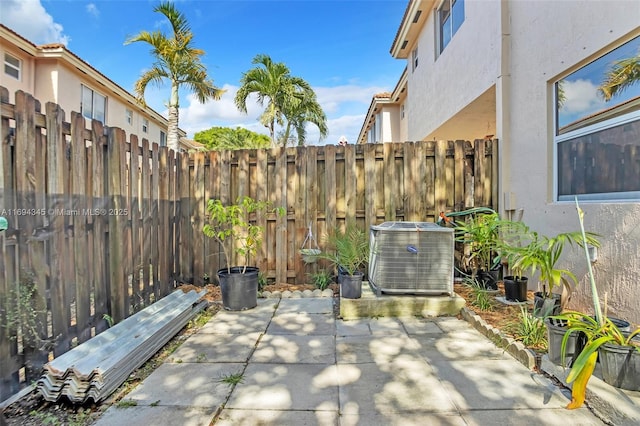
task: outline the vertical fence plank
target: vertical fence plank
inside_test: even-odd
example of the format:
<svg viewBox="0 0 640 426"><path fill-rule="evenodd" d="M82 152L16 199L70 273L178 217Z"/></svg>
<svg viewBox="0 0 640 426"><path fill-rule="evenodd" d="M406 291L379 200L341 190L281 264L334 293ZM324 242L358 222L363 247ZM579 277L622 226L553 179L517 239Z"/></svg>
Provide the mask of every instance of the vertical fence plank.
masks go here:
<svg viewBox="0 0 640 426"><path fill-rule="evenodd" d="M393 194L399 190L396 184L395 167L395 144L391 143L385 143L383 146L383 151L384 177L385 221L391 221L395 220L396 213L395 194Z"/></svg>
<svg viewBox="0 0 640 426"><path fill-rule="evenodd" d="M306 282L305 267L295 267L295 259L299 259L299 252L295 249L306 248L315 248L310 240L307 245L303 247L308 230L306 201L307 197L307 179L306 168L308 156L308 150L301 150L295 157L295 175L293 179L295 185L292 191L290 199L293 203L294 219L294 249L292 254L294 258L294 262L288 266L293 268L296 272L295 280L299 283Z"/></svg>
<svg viewBox="0 0 640 426"><path fill-rule="evenodd" d="M286 254L287 242L287 214L276 217L276 233L275 237L276 241L276 282L287 282L287 258ZM276 207L282 207L286 209L287 203L287 196L286 192L287 184L287 169L286 165L287 157L285 148L280 147L275 150L276 162L276 169L277 173L275 178L276 186L274 203Z"/></svg>
<svg viewBox="0 0 640 426"><path fill-rule="evenodd" d="M140 230L140 213L139 209L140 199L139 143L136 135L130 135L130 149L128 197L129 198L130 236L131 254L130 258L131 266L131 278L132 296L136 304L142 307L146 305L141 287L140 276L142 264L141 259Z"/></svg>
<svg viewBox="0 0 640 426"><path fill-rule="evenodd" d="M337 196L336 179L335 173L334 171L336 167L335 154L336 147L332 145L326 145L324 149L325 181L326 200L325 203L325 224L327 232L328 233L332 232L337 226L337 205L336 200Z"/></svg>
<svg viewBox="0 0 640 426"><path fill-rule="evenodd" d="M464 177L465 165L464 140L456 140L454 147L454 210L457 211L464 210L464 184L465 180Z"/></svg>
<svg viewBox="0 0 640 426"><path fill-rule="evenodd" d="M152 143L151 148L151 183L150 206L151 228L151 249L150 253L151 283L154 297L153 301L157 301L160 297L159 278L159 247L159 206L159 184L160 166L158 143Z"/></svg>
<svg viewBox="0 0 640 426"><path fill-rule="evenodd" d="M129 308L129 296L125 294L126 284L126 279L123 283L123 276L124 250L119 237L124 234L125 226L123 216L108 213L109 243L109 272L111 316L114 322L119 322L128 316ZM122 210L124 203L122 192L120 166L123 162L121 146L126 142L123 130L109 127L108 134L108 182L109 204L106 211Z"/></svg>
<svg viewBox="0 0 640 426"><path fill-rule="evenodd" d="M142 268L142 286L143 298L145 305L150 304L152 289L151 280L152 280L150 267L151 263L151 243L152 227L151 206L151 161L149 143L147 139L142 139L141 176L141 198L142 242L142 254L141 258Z"/></svg>
<svg viewBox="0 0 640 426"><path fill-rule="evenodd" d="M437 141L435 145L435 176L434 174L435 182L435 217L437 218L440 212L446 212L446 151L447 141Z"/></svg>
<svg viewBox="0 0 640 426"><path fill-rule="evenodd" d="M170 263L169 258L168 234L169 230L168 223L168 211L169 213L168 202L168 148L163 146L159 148L159 171L158 200L158 214L159 218L157 231L158 233L158 276L160 288L160 299L169 293L168 283L169 279L168 267Z"/></svg>
<svg viewBox="0 0 640 426"><path fill-rule="evenodd" d="M194 167L193 192L191 200L194 206L192 216L193 229L192 230L192 244L194 252L194 276L193 284L198 285L203 285L204 265L203 260L204 244L204 236L202 229L204 224L202 214L205 202L204 197L204 182L205 170L204 153L197 153L193 155Z"/></svg>
<svg viewBox="0 0 640 426"><path fill-rule="evenodd" d="M474 164L475 168L474 173L475 179L474 204L477 206L484 206L484 187L485 165L484 157L485 147L485 140L474 140Z"/></svg>
<svg viewBox="0 0 640 426"><path fill-rule="evenodd" d="M176 234L177 222L176 211L178 199L176 164L178 164L180 153L169 149L167 162L168 172L167 180L168 186L168 201L167 206L168 210L167 249L167 273L168 281L167 283L168 293L172 292L176 287L177 283L176 278L176 273L178 266L177 261L174 255L177 246L176 241ZM198 254L202 256L202 252Z"/></svg>
<svg viewBox="0 0 640 426"><path fill-rule="evenodd" d="M364 207L365 213L365 225L367 228L371 225L377 223L375 200L376 187L375 174L375 144L368 144L364 146L364 183L365 187L364 191L365 203Z"/></svg>
<svg viewBox="0 0 640 426"><path fill-rule="evenodd" d="M189 177L190 173L189 156L185 155L179 156L177 183L177 187L179 203L176 214L178 219L177 236L179 240L179 271L181 281L190 282L193 276L193 267L189 241L191 228L190 217L190 196Z"/></svg>
<svg viewBox="0 0 640 426"><path fill-rule="evenodd" d="M268 179L263 177L268 176L268 154L272 151L266 150L257 150L256 163L256 176L264 176L255 182L256 199L262 201L271 200L268 193ZM274 254L275 246L271 247L268 246L269 243L275 243L274 239L270 240L264 237L263 243L257 253L257 257L256 261L259 268L262 268L264 274L269 267L269 253ZM226 156L222 156L222 161L220 185L220 190L221 200L225 199L231 202L227 194L230 192L228 185L225 185L222 176L230 172ZM266 232L268 232L266 215L259 211L256 217L256 225L260 226Z"/></svg>
<svg viewBox="0 0 640 426"><path fill-rule="evenodd" d="M0 144L0 204L6 209L11 208L11 185L13 166L11 159L11 147L9 143L11 127L9 119L2 116L0 124L0 140L7 142ZM14 373L17 369L11 353L12 343L5 327L0 327L0 361L4 367L0 371L0 400L4 400L11 395L14 390L12 385ZM13 246L8 246L8 232L0 232L0 294L7 295L13 282L10 272L13 268L10 256ZM6 88L0 86L0 101L8 102L9 96ZM4 312L0 312L0 322L4 324L6 320ZM13 228L12 218L7 218L9 222L9 229Z"/></svg>
<svg viewBox="0 0 640 426"><path fill-rule="evenodd" d="M92 120L92 142L91 152L93 169L91 173L93 208L97 210L98 214L92 217L93 221L93 242L92 257L94 284L94 304L95 314L98 320L95 325L96 333L104 331L108 326L108 322L102 319L103 315L109 315L109 289L107 285L105 262L108 248L106 231L108 227L106 211L107 204L106 200L107 192L105 188L105 171L104 167L106 140L102 123L96 120Z"/></svg>
<svg viewBox="0 0 640 426"><path fill-rule="evenodd" d="M75 274L74 279L76 291L75 296L75 304L77 335L79 343L86 341L91 337L90 320L90 292L87 267L88 263L86 233L86 215L81 211L85 207L86 187L86 152L84 136L85 120L81 114L72 111L71 116L71 168L72 190L72 216L71 214L74 257L75 261L74 270Z"/></svg>
<svg viewBox="0 0 640 426"><path fill-rule="evenodd" d="M413 168L413 160L415 156L415 144L412 142L408 142L403 145L403 160L404 166L402 192L403 193L404 207L404 221L417 221L417 198L414 191L418 185L416 181L417 177ZM396 184L395 186L400 186Z"/></svg>

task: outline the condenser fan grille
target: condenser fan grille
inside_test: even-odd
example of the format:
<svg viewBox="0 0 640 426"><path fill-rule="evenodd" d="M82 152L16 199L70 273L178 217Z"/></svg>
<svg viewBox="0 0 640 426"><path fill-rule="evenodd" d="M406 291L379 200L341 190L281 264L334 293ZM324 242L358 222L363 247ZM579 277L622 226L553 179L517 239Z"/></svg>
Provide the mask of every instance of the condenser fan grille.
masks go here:
<svg viewBox="0 0 640 426"><path fill-rule="evenodd" d="M433 223L423 222L386 222L380 225L371 226L370 242L371 258L369 265L369 280L378 293L423 294L453 294L454 237L452 229L441 227Z"/></svg>

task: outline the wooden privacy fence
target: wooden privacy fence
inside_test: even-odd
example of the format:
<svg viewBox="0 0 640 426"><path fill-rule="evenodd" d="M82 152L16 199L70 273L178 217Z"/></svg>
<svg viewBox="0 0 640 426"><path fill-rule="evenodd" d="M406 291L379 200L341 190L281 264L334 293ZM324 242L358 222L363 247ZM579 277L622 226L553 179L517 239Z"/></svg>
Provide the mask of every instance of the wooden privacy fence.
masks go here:
<svg viewBox="0 0 640 426"><path fill-rule="evenodd" d="M20 91L16 93L15 106L8 104L8 92L2 88L2 103L0 161L0 214L9 220L9 229L0 234L0 296L2 300L0 336L0 400L17 391L20 386L38 377L41 365L51 356L57 356L105 329L110 321L118 322L172 291L179 234L176 228L180 211L176 188L181 172L171 151L132 135L126 141L124 131L116 128L103 128L101 123L93 120L91 130L85 129L85 117L72 111L69 122L65 122L65 114L57 104L46 103L46 114L41 114L39 101ZM27 300L21 300L30 285L35 285L36 295ZM31 316L35 319L25 324Z"/></svg>
<svg viewBox="0 0 640 426"><path fill-rule="evenodd" d="M230 203L245 194L286 208L286 216L260 215L252 219L264 227L264 242L255 261L267 279L279 282L308 282L307 274L320 266L304 264L298 254L310 226L321 247L323 234L352 220L364 228L386 221L436 221L440 212L483 206L497 207L497 140L417 142L339 146L319 146L179 154L116 128L107 128L95 120L87 131L84 117L72 111L68 123L60 106L47 102L43 115L38 101L19 90L14 106L8 103L7 89L1 88L0 214L9 219L9 229L0 235L0 401L38 377L43 363L104 330L112 320L118 322L169 293L181 282L201 284L205 275L213 276L224 264L219 246L203 236L207 199L218 198ZM16 294L32 285L36 294L24 303ZM36 317L34 332L21 320L26 311Z"/></svg>
<svg viewBox="0 0 640 426"><path fill-rule="evenodd" d="M246 195L287 208L285 217L266 216L255 218L265 229L265 238L256 260L265 277L280 282L309 282L308 275L317 265L305 265L299 256L309 225L322 250L324 234L352 220L368 231L370 225L388 221L437 221L440 212L457 211L476 206L497 207L497 140L464 141L460 140L333 146L318 146L213 152L192 154L189 161L189 179L181 188L180 247L179 278L185 281L200 284L205 274L214 277L218 268L224 267L224 260L218 246L200 232L206 221L206 202L212 198L219 198L226 203Z"/></svg>

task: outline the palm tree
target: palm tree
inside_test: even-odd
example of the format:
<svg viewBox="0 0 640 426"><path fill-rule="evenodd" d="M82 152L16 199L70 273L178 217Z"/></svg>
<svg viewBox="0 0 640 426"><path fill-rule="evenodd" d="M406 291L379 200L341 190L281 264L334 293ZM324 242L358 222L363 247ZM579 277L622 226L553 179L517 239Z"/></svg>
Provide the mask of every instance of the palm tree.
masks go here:
<svg viewBox="0 0 640 426"><path fill-rule="evenodd" d="M615 62L609 71L605 75L604 80L597 91L602 95L604 100L608 102L613 96L622 92L631 86L639 82L640 82L640 52L638 55L620 60Z"/></svg>
<svg viewBox="0 0 640 426"><path fill-rule="evenodd" d="M318 126L322 135L326 135L326 118L320 106L317 102L314 91L306 81L298 77L291 76L289 68L283 63L273 61L268 55L258 54L251 62L257 66L244 73L241 80L241 85L235 97L235 104L240 111L247 113L246 101L250 94L256 94L258 102L262 107L267 99L266 107L260 118L260 122L269 129L272 146L276 146L275 128L276 124L287 128L284 141L288 140L291 127L294 127L304 142L304 126L306 122L310 122Z"/></svg>
<svg viewBox="0 0 640 426"><path fill-rule="evenodd" d="M165 79L171 81L171 95L168 106L168 118L167 141L168 147L177 151L179 144L178 126L179 118L179 90L181 86L185 86L195 94L199 102L204 103L209 99L218 100L224 91L214 86L213 81L208 78L206 68L201 61L204 51L193 47L193 34L184 15L178 11L171 2L162 2L153 10L162 14L168 19L173 31L173 37L168 37L160 31L151 32L143 31L125 41L125 45L140 41L148 43L152 48L152 53L156 60L152 67L143 73L135 83L134 90L139 103L145 107L144 93L148 84L152 83L159 87Z"/></svg>
<svg viewBox="0 0 640 426"><path fill-rule="evenodd" d="M297 141L298 146L305 146L306 136L306 123L308 122L317 126L320 133L320 139L324 139L328 133L328 129L326 123L326 116L321 107L317 101L315 93L312 91L299 97L291 97L289 104L285 106L283 113L287 122L283 137L286 142L289 139L292 128L296 131Z"/></svg>

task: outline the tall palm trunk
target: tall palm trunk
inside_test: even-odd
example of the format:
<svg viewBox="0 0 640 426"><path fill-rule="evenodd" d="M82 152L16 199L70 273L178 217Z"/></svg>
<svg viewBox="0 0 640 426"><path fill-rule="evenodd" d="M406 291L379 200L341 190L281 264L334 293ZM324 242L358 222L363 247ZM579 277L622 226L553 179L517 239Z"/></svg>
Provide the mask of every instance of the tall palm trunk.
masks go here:
<svg viewBox="0 0 640 426"><path fill-rule="evenodd" d="M177 152L179 149L179 131L178 127L179 119L179 109L178 86L173 83L171 97L169 105L168 112L167 146L171 149Z"/></svg>

